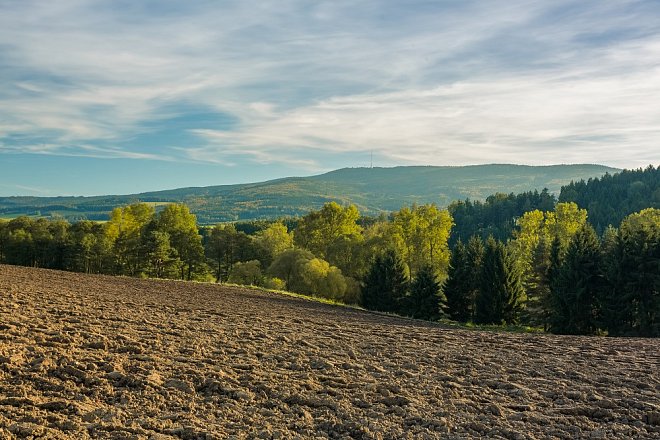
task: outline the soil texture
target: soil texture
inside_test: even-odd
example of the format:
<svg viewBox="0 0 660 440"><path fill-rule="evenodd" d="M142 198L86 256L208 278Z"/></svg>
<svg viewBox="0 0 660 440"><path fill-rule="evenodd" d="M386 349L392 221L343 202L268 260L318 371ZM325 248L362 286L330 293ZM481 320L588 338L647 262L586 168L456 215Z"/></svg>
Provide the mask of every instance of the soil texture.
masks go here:
<svg viewBox="0 0 660 440"><path fill-rule="evenodd" d="M256 290L207 284L97 276L0 265L0 438L43 439L315 439L499 438L510 439L613 439L660 438L660 341L656 339L552 336L464 330L319 303Z"/></svg>

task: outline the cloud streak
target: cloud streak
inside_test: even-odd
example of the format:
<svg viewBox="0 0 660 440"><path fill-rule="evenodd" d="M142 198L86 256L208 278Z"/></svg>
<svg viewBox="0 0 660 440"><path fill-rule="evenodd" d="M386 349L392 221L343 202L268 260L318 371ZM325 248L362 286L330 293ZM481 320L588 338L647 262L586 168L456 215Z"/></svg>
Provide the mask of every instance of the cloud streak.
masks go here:
<svg viewBox="0 0 660 440"><path fill-rule="evenodd" d="M630 167L660 162L657 143L660 133L660 9L654 0L625 0L606 2L594 0L459 2L331 1L229 2L128 2L120 1L102 6L92 1L68 0L48 3L5 1L0 22L0 78L6 86L0 93L0 153L22 153L164 161L202 162L235 167L257 164L283 165L306 172L353 165L352 158L373 150L382 164L461 164L509 162L533 164L591 162ZM191 108L203 108L233 120L231 124L189 121L172 131L172 119L188 115Z"/></svg>

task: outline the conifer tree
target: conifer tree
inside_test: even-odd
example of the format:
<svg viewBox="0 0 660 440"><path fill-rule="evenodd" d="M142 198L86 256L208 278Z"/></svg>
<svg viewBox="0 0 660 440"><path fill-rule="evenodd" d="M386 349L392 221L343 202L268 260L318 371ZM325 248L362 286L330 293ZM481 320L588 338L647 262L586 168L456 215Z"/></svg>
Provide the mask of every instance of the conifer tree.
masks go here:
<svg viewBox="0 0 660 440"><path fill-rule="evenodd" d="M395 313L400 311L401 304L403 299L407 294L409 285L404 266L399 256L392 249L383 255L377 256L366 277L362 297L363 305L368 309Z"/></svg>
<svg viewBox="0 0 660 440"><path fill-rule="evenodd" d="M643 336L660 336L660 209L648 208L627 217L623 220L619 232L618 249L615 257L618 261L616 276L618 275L617 291L609 308L618 311L615 320L623 326L619 329L627 334Z"/></svg>
<svg viewBox="0 0 660 440"><path fill-rule="evenodd" d="M467 249L459 239L451 254L448 276L443 286L443 292L446 298L447 304L447 312L452 319L457 321L464 322L468 321L471 316L471 309L472 301L470 297L469 274L470 269L467 264Z"/></svg>
<svg viewBox="0 0 660 440"><path fill-rule="evenodd" d="M600 250L598 238L592 226L587 224L582 227L571 240L562 263L557 272L552 285L552 307L550 320L552 332L566 334L595 334L598 329L598 296L602 286L602 279L600 273Z"/></svg>
<svg viewBox="0 0 660 440"><path fill-rule="evenodd" d="M490 237L486 243L481 272L480 290L476 301L475 322L483 324L509 324L517 322L525 298L522 286L520 274L516 267L513 259L509 257L503 244Z"/></svg>
<svg viewBox="0 0 660 440"><path fill-rule="evenodd" d="M466 249L466 257L468 288L468 297L470 302L469 307L469 319L472 320L474 318L476 298L480 288L481 276L481 270L484 254L484 244L483 240L480 236L474 235L469 239Z"/></svg>
<svg viewBox="0 0 660 440"><path fill-rule="evenodd" d="M603 232L601 247L601 270L604 280L601 294L599 298L600 320L600 326L606 330L610 336L620 336L630 331L632 320L632 310L623 301L625 288L623 275L621 271L621 264L623 260L623 247L620 242L618 230L610 226Z"/></svg>
<svg viewBox="0 0 660 440"><path fill-rule="evenodd" d="M406 305L404 313L414 318L429 320L435 320L444 315L444 309L446 306L446 299L441 291L440 285L437 279L434 268L430 265L425 265L420 270L410 286L410 292L405 301Z"/></svg>

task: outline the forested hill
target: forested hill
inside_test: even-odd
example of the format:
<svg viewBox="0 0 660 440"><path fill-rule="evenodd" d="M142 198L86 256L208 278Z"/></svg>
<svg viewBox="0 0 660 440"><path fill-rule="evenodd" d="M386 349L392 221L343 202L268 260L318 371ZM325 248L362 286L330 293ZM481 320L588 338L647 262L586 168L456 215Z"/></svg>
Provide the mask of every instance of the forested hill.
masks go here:
<svg viewBox="0 0 660 440"><path fill-rule="evenodd" d="M459 167L438 167L424 166L381 168L355 168L341 169L317 176L284 178L260 183L187 188L130 195L82 197L0 197L0 217L15 217L19 215L60 216L70 220L86 219L95 220L106 220L110 211L115 207L137 202L161 203L182 202L188 205L202 225L225 221L304 215L330 201L355 204L364 215L376 215L384 211L392 211L413 203L435 203L443 207L455 200L482 200L496 192L515 193L546 188L552 193L558 194L562 186L574 181L587 180L620 170L598 165L563 165L541 166L505 165L476 165Z"/></svg>
<svg viewBox="0 0 660 440"><path fill-rule="evenodd" d="M586 181L577 181L562 187L559 202L575 202L581 207L587 209L589 216L589 220L599 234L609 225L618 226L623 218L633 213L646 208L660 208L660 167L649 166L645 169L625 170L613 175L607 174L599 178L593 178Z"/></svg>

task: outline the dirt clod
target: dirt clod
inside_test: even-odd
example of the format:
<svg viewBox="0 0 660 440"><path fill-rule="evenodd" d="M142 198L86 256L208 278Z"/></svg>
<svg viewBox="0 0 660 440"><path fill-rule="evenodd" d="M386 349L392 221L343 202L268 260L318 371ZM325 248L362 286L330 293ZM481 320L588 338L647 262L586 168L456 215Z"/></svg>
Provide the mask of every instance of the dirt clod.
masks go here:
<svg viewBox="0 0 660 440"><path fill-rule="evenodd" d="M250 289L203 284L97 276L6 266L0 266L0 438L176 440L180 439L303 439L494 438L527 439L564 438L609 439L660 438L660 341L638 338L570 337L471 331L326 305Z"/></svg>

